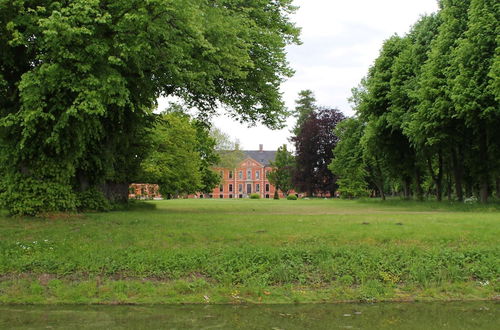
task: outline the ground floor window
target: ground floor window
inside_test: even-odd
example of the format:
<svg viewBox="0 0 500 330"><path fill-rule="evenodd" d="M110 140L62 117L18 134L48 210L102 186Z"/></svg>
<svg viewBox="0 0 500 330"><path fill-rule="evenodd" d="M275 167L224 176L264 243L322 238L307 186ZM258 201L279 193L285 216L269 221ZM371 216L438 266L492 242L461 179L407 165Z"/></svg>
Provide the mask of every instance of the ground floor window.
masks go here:
<svg viewBox="0 0 500 330"><path fill-rule="evenodd" d="M223 193L222 195L221 193L219 196L220 199L223 199L224 197Z"/></svg>
<svg viewBox="0 0 500 330"><path fill-rule="evenodd" d="M199 198L204 198L203 194L201 194L200 193Z"/></svg>
<svg viewBox="0 0 500 330"><path fill-rule="evenodd" d="M229 198L233 198L233 195L231 194L229 194Z"/></svg>
<svg viewBox="0 0 500 330"><path fill-rule="evenodd" d="M256 192L260 192L260 184L256 184L255 189Z"/></svg>
<svg viewBox="0 0 500 330"><path fill-rule="evenodd" d="M241 193L239 196L240 199L244 197L243 196Z"/></svg>
<svg viewBox="0 0 500 330"><path fill-rule="evenodd" d="M271 195L267 194L266 193L265 198L269 199L271 197L269 196Z"/></svg>
<svg viewBox="0 0 500 330"><path fill-rule="evenodd" d="M231 184L229 184L229 192L233 192L233 185Z"/></svg>
<svg viewBox="0 0 500 330"><path fill-rule="evenodd" d="M211 194L209 194L209 198L213 198L213 195Z"/></svg>
<svg viewBox="0 0 500 330"><path fill-rule="evenodd" d="M270 186L271 185L267 184L265 186L265 191L268 192L270 191Z"/></svg>
<svg viewBox="0 0 500 330"><path fill-rule="evenodd" d="M241 184L238 185L238 190L239 192L243 192L243 185Z"/></svg>

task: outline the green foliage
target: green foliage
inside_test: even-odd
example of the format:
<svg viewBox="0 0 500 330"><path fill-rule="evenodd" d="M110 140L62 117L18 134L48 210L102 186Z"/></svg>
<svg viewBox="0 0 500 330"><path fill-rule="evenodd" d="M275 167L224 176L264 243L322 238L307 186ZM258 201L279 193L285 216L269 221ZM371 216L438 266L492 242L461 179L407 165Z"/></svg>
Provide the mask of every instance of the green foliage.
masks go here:
<svg viewBox="0 0 500 330"><path fill-rule="evenodd" d="M160 193L164 196L174 196L198 192L202 186L200 168L202 167L200 155L197 149L197 131L191 122L189 117L179 112L167 112L159 116L157 123L152 132L152 151L142 164L145 182L154 183L160 185Z"/></svg>
<svg viewBox="0 0 500 330"><path fill-rule="evenodd" d="M252 193L250 196L250 199L260 199L260 194L256 193Z"/></svg>
<svg viewBox="0 0 500 330"><path fill-rule="evenodd" d="M303 90L299 92L299 98L295 101L296 105L293 113L297 120L295 125L292 131L293 135L297 136L299 135L303 125L306 120L313 111L317 109L316 100L314 94L311 90Z"/></svg>
<svg viewBox="0 0 500 330"><path fill-rule="evenodd" d="M293 187L292 179L295 166L295 159L291 152L287 151L286 144L278 148L275 159L270 165L274 168L272 171L268 173L267 177L270 183L275 186L276 190L281 190L286 196Z"/></svg>
<svg viewBox="0 0 500 330"><path fill-rule="evenodd" d="M289 200L296 200L298 199L297 195L293 194L289 195L288 194L286 199Z"/></svg>
<svg viewBox="0 0 500 330"><path fill-rule="evenodd" d="M0 208L4 208L9 210L10 214L15 215L28 215L33 216L43 212L69 211L70 212L75 211L79 205L78 198L69 185L54 181L50 182L23 177L13 181L12 177L6 177L2 182L0 189Z"/></svg>
<svg viewBox="0 0 500 330"><path fill-rule="evenodd" d="M3 194L15 194L6 198L17 202L6 204L12 213L24 213L22 203L26 203L26 212L75 209L74 193L89 186L102 187L107 198L114 199L107 186L125 185L136 178L140 165L148 153L147 127L151 127L152 111L159 96L177 96L199 109L201 118L211 115L220 104L226 105L231 115L242 121L260 122L270 127L280 127L286 115L279 88L284 78L293 74L286 61L285 45L298 42L298 30L288 18L296 9L289 0L273 2L181 1L132 1L110 2L80 0L68 2L22 0L14 2L0 2L0 117L0 158L5 171L2 178ZM28 200L21 197L26 182L49 182L52 188L40 189L35 187ZM207 171L207 187L213 184L213 176Z"/></svg>
<svg viewBox="0 0 500 330"><path fill-rule="evenodd" d="M339 124L336 128L336 134L339 138L339 142L333 151L335 156L328 168L339 178L337 181L338 186L338 191L343 198L352 198L363 197L367 195L367 185L366 178L368 174L366 170L366 165L363 159L363 147L360 142L364 132L364 125L359 119L349 118Z"/></svg>
<svg viewBox="0 0 500 330"><path fill-rule="evenodd" d="M196 120L191 123L195 126L196 130L197 151L201 160L200 164L201 182L198 192L209 193L220 183L220 176L213 170L213 166L219 162L220 162L220 156L215 149L217 142L211 135L209 126L203 122Z"/></svg>
<svg viewBox="0 0 500 330"><path fill-rule="evenodd" d="M77 194L78 202L78 209L82 211L108 211L112 208L110 203L108 199L104 195L101 190L94 187L86 190Z"/></svg>
<svg viewBox="0 0 500 330"><path fill-rule="evenodd" d="M500 47L499 35L500 31L498 22L500 18L500 6L497 1L481 0L472 0L468 13L467 29L453 50L452 55L451 66L455 74L448 83L451 88L450 97L455 107L455 117L461 120L465 129L472 131L470 139L474 147L470 152L471 154L468 163L472 174L482 186L481 198L484 203L487 199L488 189L492 176L499 177L500 135L498 128L500 124L500 109L498 99L494 96L499 94L494 88L494 78L490 74L493 67L494 59L498 57L498 51Z"/></svg>
<svg viewBox="0 0 500 330"><path fill-rule="evenodd" d="M279 200L280 199L278 191L279 190L275 190L273 197L274 200Z"/></svg>

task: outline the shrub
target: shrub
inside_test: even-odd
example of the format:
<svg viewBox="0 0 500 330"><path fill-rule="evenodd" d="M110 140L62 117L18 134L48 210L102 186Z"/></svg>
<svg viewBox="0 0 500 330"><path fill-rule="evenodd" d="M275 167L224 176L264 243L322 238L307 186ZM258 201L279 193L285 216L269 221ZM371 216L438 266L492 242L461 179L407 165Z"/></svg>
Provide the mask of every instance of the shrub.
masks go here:
<svg viewBox="0 0 500 330"><path fill-rule="evenodd" d="M253 199L260 199L260 194L254 193L250 195L250 198Z"/></svg>
<svg viewBox="0 0 500 330"><path fill-rule="evenodd" d="M81 192L77 196L79 201L79 205L78 209L84 211L89 211L87 210L96 211L107 211L111 210L111 206L109 202L104 195L102 191L94 187Z"/></svg>
<svg viewBox="0 0 500 330"><path fill-rule="evenodd" d="M287 200L295 200L299 199L297 197L297 195L293 194L292 195L288 195L287 198Z"/></svg>
<svg viewBox="0 0 500 330"><path fill-rule="evenodd" d="M11 215L21 215L34 216L41 213L59 211L75 211L78 205L78 201L70 186L61 180L46 181L27 177L17 176L18 177L4 179L0 185L0 208L4 208L8 210Z"/></svg>

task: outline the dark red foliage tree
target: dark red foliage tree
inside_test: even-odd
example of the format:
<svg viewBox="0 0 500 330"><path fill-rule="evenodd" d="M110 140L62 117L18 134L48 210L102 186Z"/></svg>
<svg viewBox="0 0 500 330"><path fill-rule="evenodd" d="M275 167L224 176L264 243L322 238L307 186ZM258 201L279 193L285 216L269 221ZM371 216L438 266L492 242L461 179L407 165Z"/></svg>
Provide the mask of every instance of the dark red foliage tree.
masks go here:
<svg viewBox="0 0 500 330"><path fill-rule="evenodd" d="M333 196L336 189L336 179L328 168L328 164L330 164L333 157L333 150L338 142L338 138L334 133L334 129L338 123L346 118L338 109L320 108L312 112L303 123L300 133L292 138L292 142L295 144L296 152L296 173L294 177L294 185L300 191L306 192L309 196L322 195L328 192Z"/></svg>

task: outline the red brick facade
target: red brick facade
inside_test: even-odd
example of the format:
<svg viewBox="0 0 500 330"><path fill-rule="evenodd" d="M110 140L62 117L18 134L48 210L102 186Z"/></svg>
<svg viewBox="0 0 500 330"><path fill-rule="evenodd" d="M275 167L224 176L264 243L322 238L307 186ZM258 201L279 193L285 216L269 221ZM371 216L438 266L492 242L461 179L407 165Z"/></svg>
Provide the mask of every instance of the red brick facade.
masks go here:
<svg viewBox="0 0 500 330"><path fill-rule="evenodd" d="M159 186L155 184L148 184L132 183L129 187L129 199L161 199L162 197L160 193L159 192Z"/></svg>
<svg viewBox="0 0 500 330"><path fill-rule="evenodd" d="M194 197L200 198L246 198L253 194L259 194L261 198L273 198L275 191L275 187L267 180L267 174L272 171L272 167L263 164L251 158L247 158L240 163L238 168L231 169L223 168L218 168L214 169L221 175L221 184L213 190L211 194L199 194ZM280 191L279 193L280 197L284 197Z"/></svg>

